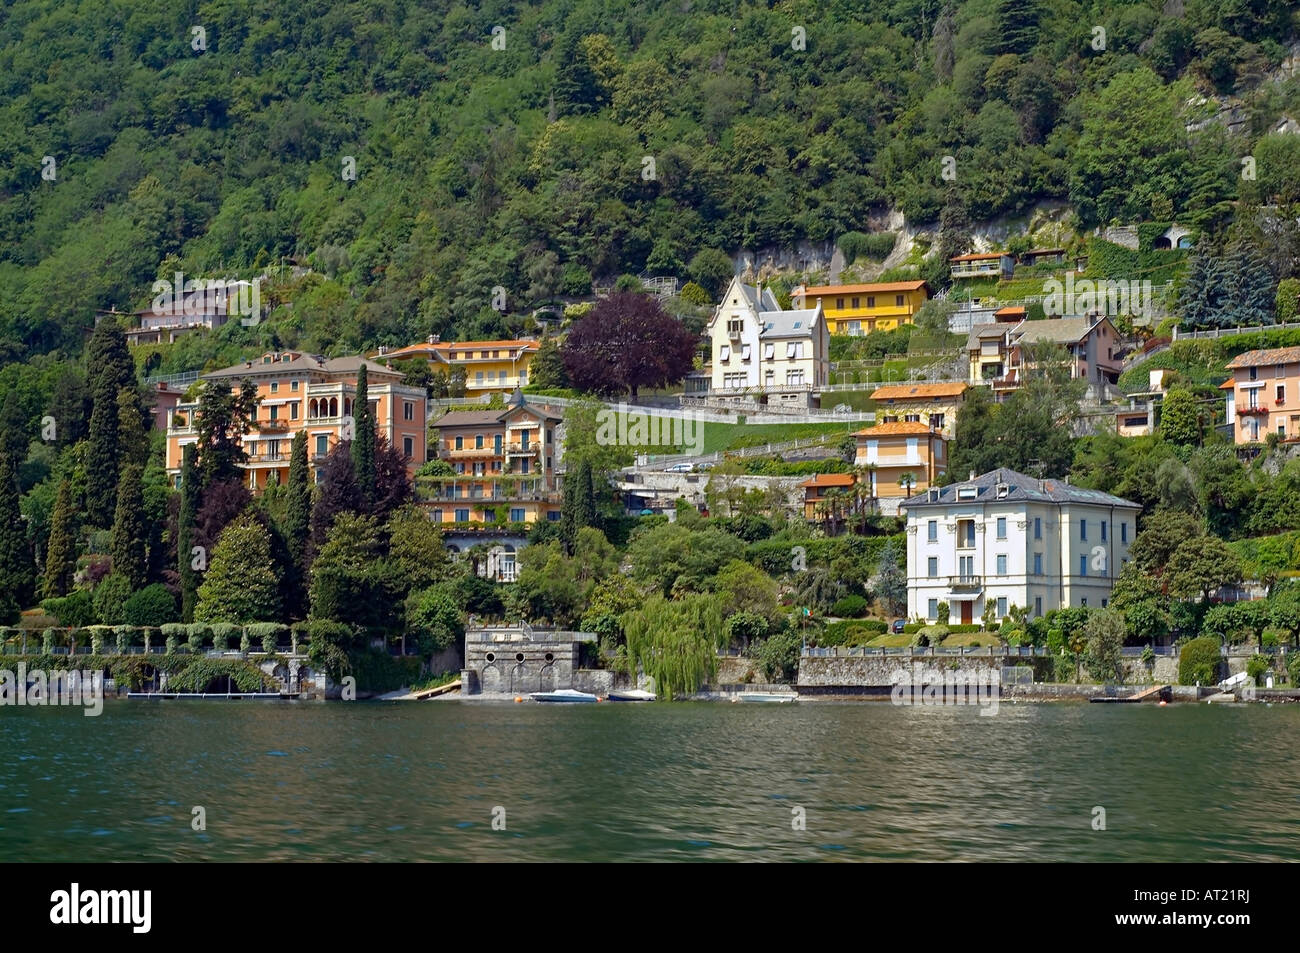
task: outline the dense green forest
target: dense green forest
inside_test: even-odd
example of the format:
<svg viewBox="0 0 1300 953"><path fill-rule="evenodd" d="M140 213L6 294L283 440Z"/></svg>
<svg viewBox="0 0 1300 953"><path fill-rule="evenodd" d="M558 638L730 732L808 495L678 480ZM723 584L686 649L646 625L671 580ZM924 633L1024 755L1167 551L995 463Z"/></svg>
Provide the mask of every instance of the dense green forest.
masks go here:
<svg viewBox="0 0 1300 953"><path fill-rule="evenodd" d="M971 221L1023 211L1045 197L1070 201L1081 225L1177 217L1211 234L1227 224L1235 198L1294 193L1296 136L1269 135L1279 115L1300 112L1296 81L1274 81L1295 23L1282 0L1191 0L1169 4L1032 0L753 3L742 0L546 0L527 4L225 0L160 5L139 0L16 0L0 13L0 358L79 353L96 309L144 307L158 275L249 276L297 262L314 270L268 290L271 321L221 332L231 343L336 350L408 342L429 333L487 336L509 332L513 319L489 307L493 287L506 288L510 313L630 271L705 277L718 254L870 231L867 217L897 207L912 221L934 220L953 192ZM1218 94L1238 94L1243 124L1204 123ZM1241 178L1241 158L1257 149L1258 178ZM956 181L941 178L943 156L955 158Z"/></svg>

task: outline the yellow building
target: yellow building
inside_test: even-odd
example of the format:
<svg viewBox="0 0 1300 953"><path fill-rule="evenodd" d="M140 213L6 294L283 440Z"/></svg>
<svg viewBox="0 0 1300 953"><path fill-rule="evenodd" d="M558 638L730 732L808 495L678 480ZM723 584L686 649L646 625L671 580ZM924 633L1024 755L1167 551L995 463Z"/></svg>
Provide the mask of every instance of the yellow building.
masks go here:
<svg viewBox="0 0 1300 953"><path fill-rule="evenodd" d="M958 412L963 405L969 386L965 381L931 383L901 383L881 386L871 394L878 416L882 423L903 422L919 422L941 432L946 439L954 439Z"/></svg>
<svg viewBox="0 0 1300 953"><path fill-rule="evenodd" d="M430 336L426 342L393 350L382 348L372 357L380 361L418 359L427 361L434 371L441 370L450 375L458 369L465 373L465 396L472 398L487 394L498 393L508 397L518 388L526 387L529 382L528 367L539 347L539 341L527 339L454 342L440 342L437 336Z"/></svg>
<svg viewBox="0 0 1300 953"><path fill-rule="evenodd" d="M815 307L820 298L830 333L855 336L877 331L893 330L904 324L911 324L916 313L930 296L926 281L908 281L867 284L797 287L792 292L793 308Z"/></svg>

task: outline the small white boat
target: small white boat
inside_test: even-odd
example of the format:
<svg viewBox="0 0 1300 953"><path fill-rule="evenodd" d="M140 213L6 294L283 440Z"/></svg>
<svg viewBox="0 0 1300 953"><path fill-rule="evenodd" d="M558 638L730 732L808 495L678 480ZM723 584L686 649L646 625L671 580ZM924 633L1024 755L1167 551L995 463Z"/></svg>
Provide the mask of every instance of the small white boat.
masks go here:
<svg viewBox="0 0 1300 953"><path fill-rule="evenodd" d="M611 691L608 695L608 700L612 702L651 702L657 700L657 694L639 689L631 689L627 690Z"/></svg>
<svg viewBox="0 0 1300 953"><path fill-rule="evenodd" d="M736 702L763 703L791 703L797 701L798 695L793 692L786 693L742 692L732 696L731 701Z"/></svg>
<svg viewBox="0 0 1300 953"><path fill-rule="evenodd" d="M536 702L587 703L600 701L597 695L569 689L562 689L555 691L530 693L529 697Z"/></svg>

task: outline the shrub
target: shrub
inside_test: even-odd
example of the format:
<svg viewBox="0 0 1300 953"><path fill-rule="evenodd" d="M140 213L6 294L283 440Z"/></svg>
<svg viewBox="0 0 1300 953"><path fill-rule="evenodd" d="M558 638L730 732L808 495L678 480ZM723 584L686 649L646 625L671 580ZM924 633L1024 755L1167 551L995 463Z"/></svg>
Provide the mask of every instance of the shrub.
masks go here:
<svg viewBox="0 0 1300 953"><path fill-rule="evenodd" d="M229 647L231 640L241 636L244 629L240 626L232 623L220 622L210 624L210 630L212 634L212 643L215 650L226 651Z"/></svg>
<svg viewBox="0 0 1300 953"><path fill-rule="evenodd" d="M1268 656L1256 653L1248 661L1246 667L1246 673L1253 683L1257 685L1262 684L1263 677L1271 669L1271 660Z"/></svg>
<svg viewBox="0 0 1300 953"><path fill-rule="evenodd" d="M92 600L96 616L100 623L108 625L122 624L126 621L124 607L132 593L129 580L119 574L114 573L105 578L94 590Z"/></svg>
<svg viewBox="0 0 1300 953"><path fill-rule="evenodd" d="M1290 682L1293 687L1300 685L1300 653L1294 653L1289 656L1287 664L1288 677Z"/></svg>
<svg viewBox="0 0 1300 953"><path fill-rule="evenodd" d="M291 651L296 655L302 646L310 644L310 624L306 622L300 621L292 624L290 628L291 638Z"/></svg>
<svg viewBox="0 0 1300 953"><path fill-rule="evenodd" d="M165 637L164 653L167 655L175 655L179 642L178 638L173 635Z"/></svg>
<svg viewBox="0 0 1300 953"><path fill-rule="evenodd" d="M185 637L190 653L199 654L205 644L211 637L212 630L208 624L195 622L185 626Z"/></svg>
<svg viewBox="0 0 1300 953"><path fill-rule="evenodd" d="M251 638L246 630L241 633L240 642L240 652L245 656L249 654L251 650L252 642Z"/></svg>
<svg viewBox="0 0 1300 953"><path fill-rule="evenodd" d="M1067 655L1056 655L1054 658L1054 681L1059 682L1073 682L1076 674L1076 666L1072 657Z"/></svg>
<svg viewBox="0 0 1300 953"><path fill-rule="evenodd" d="M834 603L831 614L842 618L859 618L867 612L868 604L865 598L856 594L852 594L843 597Z"/></svg>
<svg viewBox="0 0 1300 953"><path fill-rule="evenodd" d="M130 625L120 625L113 627L116 649L118 654L126 654L127 650L130 646L132 642L137 629Z"/></svg>
<svg viewBox="0 0 1300 953"><path fill-rule="evenodd" d="M97 655L102 655L105 641L108 635L114 632L114 628L103 625L93 625L87 627L84 631L88 634L92 654Z"/></svg>
<svg viewBox="0 0 1300 953"><path fill-rule="evenodd" d="M56 630L53 628L48 628L44 630L42 638L42 653L48 655L52 654L56 645Z"/></svg>
<svg viewBox="0 0 1300 953"><path fill-rule="evenodd" d="M279 623L254 623L246 626L245 630L251 640L260 644L263 651L269 654L276 652L279 641L290 632L289 626Z"/></svg>
<svg viewBox="0 0 1300 953"><path fill-rule="evenodd" d="M1183 685L1211 685L1218 683L1222 662L1219 640L1208 637L1199 637L1189 640L1182 648L1179 661L1179 682Z"/></svg>
<svg viewBox="0 0 1300 953"><path fill-rule="evenodd" d="M950 620L950 604L944 600L937 603L936 612L936 617L938 625L948 625Z"/></svg>
<svg viewBox="0 0 1300 953"><path fill-rule="evenodd" d="M94 624L96 620L91 591L84 589L76 589L65 597L45 599L40 604L43 611L57 620L60 626L69 627L78 627Z"/></svg>
<svg viewBox="0 0 1300 953"><path fill-rule="evenodd" d="M176 601L170 590L160 583L153 583L131 594L123 604L123 622L133 626L157 626L176 621L178 616Z"/></svg>
<svg viewBox="0 0 1300 953"><path fill-rule="evenodd" d="M923 626L916 634L925 640L927 645L936 646L949 636L950 630L947 626L943 625Z"/></svg>

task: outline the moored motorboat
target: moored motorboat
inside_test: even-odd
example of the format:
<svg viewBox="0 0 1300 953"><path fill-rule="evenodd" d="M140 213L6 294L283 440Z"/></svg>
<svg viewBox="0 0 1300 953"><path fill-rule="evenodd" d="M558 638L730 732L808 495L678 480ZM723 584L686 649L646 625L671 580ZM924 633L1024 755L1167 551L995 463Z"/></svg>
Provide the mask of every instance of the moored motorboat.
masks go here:
<svg viewBox="0 0 1300 953"><path fill-rule="evenodd" d="M597 702L601 699L597 695L571 689L563 689L554 691L530 693L529 697L535 702L566 702L570 703Z"/></svg>
<svg viewBox="0 0 1300 953"><path fill-rule="evenodd" d="M610 691L608 695L608 700L612 702L649 702L657 700L657 694L639 689Z"/></svg>
<svg viewBox="0 0 1300 953"><path fill-rule="evenodd" d="M795 692L742 692L732 696L732 702L764 703L791 703L797 700L798 696Z"/></svg>

